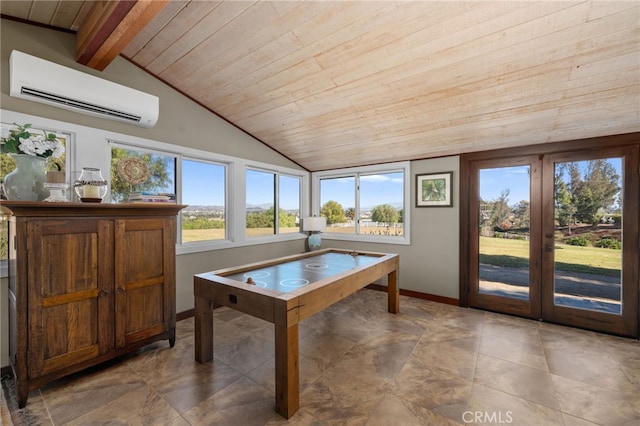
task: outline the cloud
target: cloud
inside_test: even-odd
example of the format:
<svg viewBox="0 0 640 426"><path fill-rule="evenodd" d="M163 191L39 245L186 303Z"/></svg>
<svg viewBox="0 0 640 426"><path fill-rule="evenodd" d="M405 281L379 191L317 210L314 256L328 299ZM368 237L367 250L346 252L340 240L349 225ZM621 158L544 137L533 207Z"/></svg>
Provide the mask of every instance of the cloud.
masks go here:
<svg viewBox="0 0 640 426"><path fill-rule="evenodd" d="M375 175L361 175L360 178L361 181L372 182L385 182L400 183L404 183L404 179L401 177L390 177L387 175L381 175L377 174Z"/></svg>

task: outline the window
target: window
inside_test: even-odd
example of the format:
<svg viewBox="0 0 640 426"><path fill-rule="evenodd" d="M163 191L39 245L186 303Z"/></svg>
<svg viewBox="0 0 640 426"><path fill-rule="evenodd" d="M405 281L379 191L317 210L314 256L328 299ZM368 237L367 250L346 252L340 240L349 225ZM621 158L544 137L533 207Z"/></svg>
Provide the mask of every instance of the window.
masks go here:
<svg viewBox="0 0 640 426"><path fill-rule="evenodd" d="M255 170L247 169L246 174L246 236L250 238L258 236L271 235L275 234L275 216L274 212L275 198L275 174Z"/></svg>
<svg viewBox="0 0 640 426"><path fill-rule="evenodd" d="M407 200L409 200L409 162L378 166L372 166L313 173L314 198L313 213L327 218L327 228L325 238L401 243L409 244Z"/></svg>
<svg viewBox="0 0 640 426"><path fill-rule="evenodd" d="M182 159L182 195L181 202L188 206L181 213L181 240L183 244L197 241L220 240L228 239L226 222L227 218L226 197L227 165L198 160Z"/></svg>
<svg viewBox="0 0 640 426"><path fill-rule="evenodd" d="M300 178L283 175L279 175L278 195L279 207L278 213L279 223L279 233L296 233L300 232Z"/></svg>
<svg viewBox="0 0 640 426"><path fill-rule="evenodd" d="M112 143L111 154L111 201L116 203L129 201L138 202L154 201L159 202L165 201L170 202L176 202L176 167L177 159L175 155L136 148L120 146ZM133 174L124 172L118 167L121 160L129 158L140 159L146 166L146 171L136 168ZM146 179L138 179L137 177L146 174Z"/></svg>
<svg viewBox="0 0 640 426"><path fill-rule="evenodd" d="M320 215L326 218L328 227L327 232L338 232L352 234L356 234L356 180L355 176L350 176L346 177L340 177L320 179L320 204L321 208Z"/></svg>
<svg viewBox="0 0 640 426"><path fill-rule="evenodd" d="M290 233L299 233L300 201L300 178L271 172L261 171L253 169L247 169L246 174L246 236L250 238L260 236Z"/></svg>
<svg viewBox="0 0 640 426"><path fill-rule="evenodd" d="M69 147L71 138L70 134L42 128L38 128L30 127L29 132L36 135L49 134L54 133L56 138L65 148L65 152L61 157L55 158L49 157L46 164L46 171L60 171L65 172L67 169L67 158L66 151ZM8 234L7 217L0 213L0 261L5 261L8 257ZM15 169L15 163L9 154L2 152L0 155L0 189L5 176ZM0 130L2 139L7 138L12 130L17 128L16 124L0 123ZM70 177L66 176L67 183L68 185ZM68 199L70 195L67 190L66 195Z"/></svg>

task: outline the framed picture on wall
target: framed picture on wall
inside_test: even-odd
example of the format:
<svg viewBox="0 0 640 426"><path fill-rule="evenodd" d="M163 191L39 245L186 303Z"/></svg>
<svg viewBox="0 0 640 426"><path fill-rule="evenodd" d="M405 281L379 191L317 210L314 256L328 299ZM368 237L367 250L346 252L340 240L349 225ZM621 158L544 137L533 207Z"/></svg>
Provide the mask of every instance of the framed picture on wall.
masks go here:
<svg viewBox="0 0 640 426"><path fill-rule="evenodd" d="M442 172L440 173L420 174L416 176L416 207L453 207L452 192L452 180L453 172Z"/></svg>

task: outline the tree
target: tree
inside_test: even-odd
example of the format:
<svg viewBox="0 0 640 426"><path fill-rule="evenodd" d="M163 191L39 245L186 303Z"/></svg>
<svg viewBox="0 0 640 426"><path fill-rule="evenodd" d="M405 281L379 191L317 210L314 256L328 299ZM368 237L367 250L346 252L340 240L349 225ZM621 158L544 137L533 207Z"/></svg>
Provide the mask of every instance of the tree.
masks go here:
<svg viewBox="0 0 640 426"><path fill-rule="evenodd" d="M398 223L399 213L397 209L388 204L382 204L374 207L371 211L371 217L374 222L383 222L389 224Z"/></svg>
<svg viewBox="0 0 640 426"><path fill-rule="evenodd" d="M511 210L508 205L510 190L505 188L501 193L497 200L493 201L492 203L489 222L492 227L496 227L503 228L504 224L508 223L508 219L511 214Z"/></svg>
<svg viewBox="0 0 640 426"><path fill-rule="evenodd" d="M351 207L349 208L347 208L344 213L345 217L350 221L353 221L355 218L355 208Z"/></svg>
<svg viewBox="0 0 640 426"><path fill-rule="evenodd" d="M597 224L596 215L599 206L599 202L589 187L584 187L577 195L574 199L574 205L576 210L575 217L577 221L582 223Z"/></svg>
<svg viewBox="0 0 640 426"><path fill-rule="evenodd" d="M333 200L328 200L322 207L320 212L321 216L327 218L327 224L344 223L346 220L344 211L342 206L337 202Z"/></svg>
<svg viewBox="0 0 640 426"><path fill-rule="evenodd" d="M259 211L255 211L247 213L246 218L246 228L274 228L274 218L273 209L272 207L267 210Z"/></svg>
<svg viewBox="0 0 640 426"><path fill-rule="evenodd" d="M593 199L598 209L608 210L615 202L615 197L619 192L621 188L618 184L620 177L617 173L613 165L602 159L589 161L585 175L585 186L590 189Z"/></svg>
<svg viewBox="0 0 640 426"><path fill-rule="evenodd" d="M530 205L529 201L522 200L513 206L511 212L514 217L514 223L516 227L521 228L529 228L530 222Z"/></svg>
<svg viewBox="0 0 640 426"><path fill-rule="evenodd" d="M126 201L131 192L153 191L165 187L172 182L169 173L167 165L163 156L155 155L148 153L142 153L119 148L112 148L111 171L111 195L113 200L117 202ZM142 159L146 164L150 174L149 179L145 182L134 187L123 179L117 172L117 165L120 159L128 157L134 157Z"/></svg>
<svg viewBox="0 0 640 426"><path fill-rule="evenodd" d="M562 163L556 167L555 178L555 186L556 206L559 210L557 218L560 224L570 225L574 221L593 224L597 223L597 214L599 210L610 211L615 204L620 191L619 181L620 177L617 173L614 166L604 159L597 159L586 162L584 169L584 174L581 174L579 162ZM569 179L563 179L566 171Z"/></svg>
<svg viewBox="0 0 640 426"><path fill-rule="evenodd" d="M248 212L246 218L246 228L273 228L275 222L274 211L274 207L271 207L266 210ZM289 213L280 208L278 211L278 223L280 228L295 227L296 225L296 218L295 214Z"/></svg>
<svg viewBox="0 0 640 426"><path fill-rule="evenodd" d="M569 226L569 235L571 232L571 226L574 222L574 217L576 210L570 193L565 182L561 180L556 180L555 209L556 219L560 227Z"/></svg>

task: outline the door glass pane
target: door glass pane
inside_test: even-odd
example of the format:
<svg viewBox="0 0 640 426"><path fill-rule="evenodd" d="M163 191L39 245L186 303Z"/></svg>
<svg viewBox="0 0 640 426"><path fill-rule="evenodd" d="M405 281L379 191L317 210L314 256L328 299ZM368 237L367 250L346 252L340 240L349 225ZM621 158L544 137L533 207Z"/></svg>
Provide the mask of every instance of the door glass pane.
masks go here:
<svg viewBox="0 0 640 426"><path fill-rule="evenodd" d="M621 314L622 226L622 158L609 158L596 160L556 163L554 169L555 179L554 304L617 314Z"/></svg>
<svg viewBox="0 0 640 426"><path fill-rule="evenodd" d="M530 209L530 165L482 169L479 173L479 215L479 293L528 300L530 281L529 277L530 249L529 235Z"/></svg>

